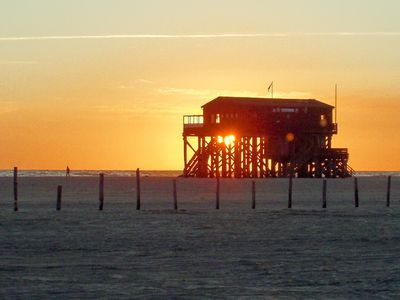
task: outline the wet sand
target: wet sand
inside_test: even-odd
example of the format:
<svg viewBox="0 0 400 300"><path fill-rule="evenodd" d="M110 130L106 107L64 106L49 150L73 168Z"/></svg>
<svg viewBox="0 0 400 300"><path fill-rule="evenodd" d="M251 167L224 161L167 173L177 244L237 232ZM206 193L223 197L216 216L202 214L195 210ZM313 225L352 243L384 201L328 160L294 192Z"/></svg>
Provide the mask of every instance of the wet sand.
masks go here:
<svg viewBox="0 0 400 300"><path fill-rule="evenodd" d="M257 180L257 210L251 211L251 180L221 180L221 210L215 211L215 180L178 179L178 213L172 210L172 178L142 178L142 212L135 211L136 194L134 177L106 177L104 211L98 211L98 177L72 177L28 178L19 179L19 213L12 212L12 178L0 178L0 298L145 298L157 299L180 298L363 298L367 297L396 298L400 293L400 178L394 177L392 181L392 206L386 209L386 178L359 178L360 208L354 208L352 179L340 180L334 179L328 180L328 209L322 210L322 180L295 179L293 187L293 210L286 209L288 181L284 179ZM64 185L62 211L56 212L56 186Z"/></svg>

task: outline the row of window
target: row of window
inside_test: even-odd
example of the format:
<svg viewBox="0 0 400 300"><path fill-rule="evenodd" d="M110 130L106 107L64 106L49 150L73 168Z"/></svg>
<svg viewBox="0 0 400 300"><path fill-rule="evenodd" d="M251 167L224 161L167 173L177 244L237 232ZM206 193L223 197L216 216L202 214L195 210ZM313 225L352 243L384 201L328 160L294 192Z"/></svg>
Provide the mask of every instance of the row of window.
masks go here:
<svg viewBox="0 0 400 300"><path fill-rule="evenodd" d="M239 117L239 113L235 112L237 113L230 112L232 113L212 114L211 115L211 123L215 124L219 124L221 121L221 119L238 119ZM273 108L272 112L275 113L298 113L300 109L296 108ZM257 113L253 113L250 117L254 117L255 118L257 117ZM249 117L249 115L246 116Z"/></svg>
<svg viewBox="0 0 400 300"><path fill-rule="evenodd" d="M211 114L211 123L214 124L219 124L221 123L221 119L238 119L239 117L239 113L225 113L221 114L217 113L219 114ZM297 108L274 108L273 111L275 113L299 113L299 109ZM257 118L257 113L253 113L250 115L246 115L246 117L250 117ZM321 114L320 116L320 120L323 121L327 121L325 115ZM287 115L287 118L290 118L290 115Z"/></svg>
<svg viewBox="0 0 400 300"><path fill-rule="evenodd" d="M211 114L211 123L219 124L221 121L221 119L237 119L239 118L239 114L237 113L226 113L222 114Z"/></svg>
<svg viewBox="0 0 400 300"><path fill-rule="evenodd" d="M277 113L298 113L299 111L299 109L297 108L274 108L272 111L272 112Z"/></svg>

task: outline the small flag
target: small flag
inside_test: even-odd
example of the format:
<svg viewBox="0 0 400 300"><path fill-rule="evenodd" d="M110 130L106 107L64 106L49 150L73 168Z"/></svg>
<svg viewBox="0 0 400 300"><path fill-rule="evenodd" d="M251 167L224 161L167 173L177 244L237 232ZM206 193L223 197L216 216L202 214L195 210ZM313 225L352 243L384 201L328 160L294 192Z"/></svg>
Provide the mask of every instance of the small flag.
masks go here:
<svg viewBox="0 0 400 300"><path fill-rule="evenodd" d="M268 88L268 92L270 92L270 91L273 86L273 81L272 81Z"/></svg>

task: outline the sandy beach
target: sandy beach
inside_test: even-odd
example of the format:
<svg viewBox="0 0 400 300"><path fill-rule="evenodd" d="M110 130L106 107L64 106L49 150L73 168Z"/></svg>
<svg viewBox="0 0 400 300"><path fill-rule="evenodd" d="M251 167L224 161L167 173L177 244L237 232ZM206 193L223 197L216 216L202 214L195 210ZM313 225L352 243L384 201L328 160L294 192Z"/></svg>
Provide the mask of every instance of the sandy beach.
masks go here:
<svg viewBox="0 0 400 300"><path fill-rule="evenodd" d="M23 298L144 298L159 299L182 298L367 298L396 298L400 293L400 204L400 177L392 178L391 208L386 207L386 177L359 177L360 208L354 208L353 179L328 179L328 209L322 209L322 180L295 179L293 185L293 209L287 209L288 179L256 180L257 198L257 210L251 210L251 180L221 180L221 210L215 211L215 179L178 179L178 213L172 210L172 177L142 177L142 212L135 211L136 192L135 177L105 177L105 211L98 211L98 177L23 177L19 179L19 213L12 212L12 178L1 177L0 182L0 297L8 299ZM57 185L63 185L62 211L55 212Z"/></svg>

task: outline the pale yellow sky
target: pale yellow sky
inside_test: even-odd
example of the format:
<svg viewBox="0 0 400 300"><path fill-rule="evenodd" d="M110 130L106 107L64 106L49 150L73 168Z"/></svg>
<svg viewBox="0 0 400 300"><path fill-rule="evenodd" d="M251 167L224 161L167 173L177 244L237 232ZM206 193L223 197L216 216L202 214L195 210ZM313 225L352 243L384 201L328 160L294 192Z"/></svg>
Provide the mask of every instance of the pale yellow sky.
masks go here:
<svg viewBox="0 0 400 300"><path fill-rule="evenodd" d="M275 97L315 98L333 105L335 83L339 84L339 134L334 140L334 146L350 148L350 166L358 170L400 170L398 131L400 123L395 113L400 109L398 86L400 82L400 22L394 12L400 9L398 2L388 0L372 4L359 1L337 1L335 5L312 1L283 1L279 5L273 1L203 1L155 1L51 1L42 0L7 3L0 12L0 146L0 169L8 169L16 165L23 169L63 169L67 165L74 169L182 169L182 115L201 113L200 106L218 96L267 96L266 90L268 82L275 81Z"/></svg>

